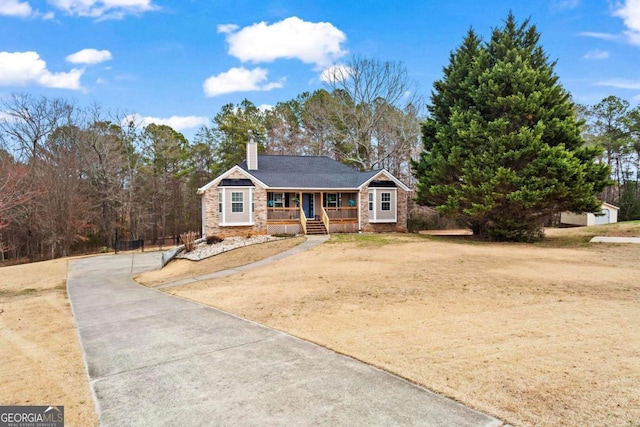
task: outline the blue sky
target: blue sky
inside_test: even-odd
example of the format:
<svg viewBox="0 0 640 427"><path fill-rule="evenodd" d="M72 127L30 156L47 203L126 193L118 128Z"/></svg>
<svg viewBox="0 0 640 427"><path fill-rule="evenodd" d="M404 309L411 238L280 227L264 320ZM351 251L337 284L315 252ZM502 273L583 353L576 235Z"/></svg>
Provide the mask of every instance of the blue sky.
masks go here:
<svg viewBox="0 0 640 427"><path fill-rule="evenodd" d="M0 97L19 92L72 99L82 106L97 103L106 109L138 115L141 123L155 122L169 124L189 137L202 125L207 124L225 103L237 103L246 97L257 105L272 105L323 86L322 71L357 54L381 60L401 61L424 94L429 95L434 80L440 78L450 52L458 46L470 26L485 38L512 10L519 21L529 17L542 34L541 43L551 58L559 61L556 70L563 84L580 104L594 104L609 95L617 95L636 105L640 99L640 0L567 0L493 1L467 0L435 1L413 0L395 1L193 0L0 0Z"/></svg>

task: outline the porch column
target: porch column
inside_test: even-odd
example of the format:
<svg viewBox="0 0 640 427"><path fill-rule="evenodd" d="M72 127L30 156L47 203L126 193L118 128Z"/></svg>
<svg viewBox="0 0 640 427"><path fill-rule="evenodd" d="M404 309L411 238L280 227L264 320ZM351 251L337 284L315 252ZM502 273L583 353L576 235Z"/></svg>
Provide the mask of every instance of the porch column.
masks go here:
<svg viewBox="0 0 640 427"><path fill-rule="evenodd" d="M362 231L361 209L362 197L362 189L359 189L358 192L357 212L358 224L358 232L361 233Z"/></svg>

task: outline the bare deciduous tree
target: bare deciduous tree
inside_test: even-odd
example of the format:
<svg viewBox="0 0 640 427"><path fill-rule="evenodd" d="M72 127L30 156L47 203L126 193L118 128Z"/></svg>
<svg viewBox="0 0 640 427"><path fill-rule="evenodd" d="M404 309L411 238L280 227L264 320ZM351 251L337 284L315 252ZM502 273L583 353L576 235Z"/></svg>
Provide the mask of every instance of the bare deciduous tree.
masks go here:
<svg viewBox="0 0 640 427"><path fill-rule="evenodd" d="M6 151L0 150L0 262L4 262L4 252L11 249L3 237L2 230L7 227L13 218L14 214L12 211L25 205L38 195L40 192L27 184L29 171L26 165L14 162L12 156Z"/></svg>
<svg viewBox="0 0 640 427"><path fill-rule="evenodd" d="M375 169L387 166L394 168L391 172L406 175L407 166L413 150L419 143L419 116L424 103L414 83L410 79L406 69L400 62L382 61L354 55L347 63L333 67L323 73L323 78L332 97L332 101L325 103L328 108L314 110L312 119L325 129L330 129L331 137L336 143L340 143L344 156L341 160L347 163L351 163L363 170Z"/></svg>
<svg viewBox="0 0 640 427"><path fill-rule="evenodd" d="M37 98L27 93L13 94L0 103L0 111L3 111L3 117L0 117L0 137L4 139L9 149L19 153L22 161L36 158L40 147L52 132L59 127L67 125L73 121L71 118L74 112L74 106L65 99L57 98L52 99L44 97Z"/></svg>
<svg viewBox="0 0 640 427"><path fill-rule="evenodd" d="M28 179L28 169L26 165L18 163L14 163L11 157L8 153L0 151L0 229L7 225L7 220L1 220L8 214L10 210L23 205L35 197L39 193L38 191L30 190L26 183Z"/></svg>

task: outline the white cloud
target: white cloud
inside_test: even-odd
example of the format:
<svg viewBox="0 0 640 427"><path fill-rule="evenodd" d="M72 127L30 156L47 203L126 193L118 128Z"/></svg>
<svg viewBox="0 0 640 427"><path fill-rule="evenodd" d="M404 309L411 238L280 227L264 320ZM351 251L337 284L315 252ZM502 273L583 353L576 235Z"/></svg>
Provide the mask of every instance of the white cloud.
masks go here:
<svg viewBox="0 0 640 427"><path fill-rule="evenodd" d="M0 4L0 15L11 16L24 17L28 17L35 13L28 2L21 2L17 0L3 0Z"/></svg>
<svg viewBox="0 0 640 427"><path fill-rule="evenodd" d="M107 61L112 59L112 55L110 51L106 50L98 50L89 48L87 49L83 49L73 54L67 56L66 59L67 62L78 64L97 64L101 62Z"/></svg>
<svg viewBox="0 0 640 427"><path fill-rule="evenodd" d="M640 45L640 0L626 0L621 3L617 3L617 9L613 12L613 16L617 16L623 19L624 23L628 30L625 32L631 44Z"/></svg>
<svg viewBox="0 0 640 427"><path fill-rule="evenodd" d="M607 51L603 51L595 49L596 50L591 50L586 53L583 57L585 59L590 59L599 60L608 59L609 57L609 52Z"/></svg>
<svg viewBox="0 0 640 427"><path fill-rule="evenodd" d="M346 81L352 74L352 68L342 64L337 64L329 67L323 70L320 76L320 81L331 84Z"/></svg>
<svg viewBox="0 0 640 427"><path fill-rule="evenodd" d="M138 14L159 9L159 7L153 4L151 0L49 0L49 3L70 15L103 19L119 19L129 14Z"/></svg>
<svg viewBox="0 0 640 427"><path fill-rule="evenodd" d="M35 84L44 87L77 90L82 89L80 79L84 72L82 69L73 69L68 72L53 73L47 69L45 61L35 52L0 52L0 86L24 86L30 84Z"/></svg>
<svg viewBox="0 0 640 427"><path fill-rule="evenodd" d="M208 78L202 86L206 97L213 97L227 93L253 91L268 91L273 89L282 87L284 81L274 82L268 82L268 70L259 67L249 70L242 67L234 67L228 71Z"/></svg>
<svg viewBox="0 0 640 427"><path fill-rule="evenodd" d="M243 61L262 62L271 62L279 58L298 59L304 63L313 64L319 67L326 67L347 53L341 46L346 40L346 35L330 23L326 22L306 22L297 17L290 17L270 25L265 22L261 22L240 29L232 24L218 26L218 31L227 34L226 39L229 45L229 54Z"/></svg>
<svg viewBox="0 0 640 427"><path fill-rule="evenodd" d="M3 122L8 123L17 121L15 116L3 111L0 111L0 122Z"/></svg>
<svg viewBox="0 0 640 427"><path fill-rule="evenodd" d="M603 40L614 40L618 38L619 37L613 34L597 32L581 32L577 34L580 36L595 38Z"/></svg>
<svg viewBox="0 0 640 427"><path fill-rule="evenodd" d="M259 111L265 112L271 110L272 110L276 107L274 105L268 104L262 104L257 107Z"/></svg>
<svg viewBox="0 0 640 427"><path fill-rule="evenodd" d="M34 10L28 1L12 0L0 0L0 16L6 16L28 18L40 18L44 20L52 20L55 16L54 12L41 13L40 11Z"/></svg>
<svg viewBox="0 0 640 427"><path fill-rule="evenodd" d="M613 87L617 88L624 89L640 90L640 80L620 79L611 79L603 81L597 82L596 85L601 86Z"/></svg>
<svg viewBox="0 0 640 427"><path fill-rule="evenodd" d="M580 0L554 0L552 3L552 10L560 11L563 10L569 10L577 8L580 4Z"/></svg>
<svg viewBox="0 0 640 427"><path fill-rule="evenodd" d="M210 122L209 118L202 116L172 116L168 118L160 118L148 116L143 116L139 114L133 114L124 118L123 123L129 123L132 121L138 125L142 126L146 126L153 123L160 125L165 125L170 127L177 131L208 125Z"/></svg>
<svg viewBox="0 0 640 427"><path fill-rule="evenodd" d="M217 26L217 29L218 33L222 33L227 34L233 32L239 28L239 26L234 24L221 24Z"/></svg>

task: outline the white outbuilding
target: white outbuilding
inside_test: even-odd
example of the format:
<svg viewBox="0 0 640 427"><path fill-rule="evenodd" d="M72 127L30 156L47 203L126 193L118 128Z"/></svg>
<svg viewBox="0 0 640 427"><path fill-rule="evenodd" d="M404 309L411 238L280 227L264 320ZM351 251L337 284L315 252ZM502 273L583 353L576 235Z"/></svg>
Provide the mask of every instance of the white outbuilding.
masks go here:
<svg viewBox="0 0 640 427"><path fill-rule="evenodd" d="M583 226L601 225L604 224L617 223L619 207L603 202L601 208L601 214L599 215L591 213L576 214L569 212L561 212L561 224Z"/></svg>

